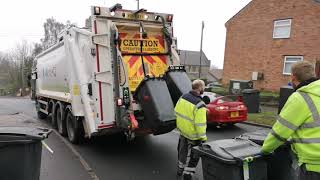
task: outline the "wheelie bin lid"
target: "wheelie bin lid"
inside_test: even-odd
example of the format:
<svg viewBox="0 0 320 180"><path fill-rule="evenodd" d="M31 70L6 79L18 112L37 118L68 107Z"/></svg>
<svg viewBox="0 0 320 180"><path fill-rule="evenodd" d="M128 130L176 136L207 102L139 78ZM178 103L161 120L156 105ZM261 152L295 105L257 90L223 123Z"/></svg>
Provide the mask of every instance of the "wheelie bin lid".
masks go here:
<svg viewBox="0 0 320 180"><path fill-rule="evenodd" d="M0 126L0 142L1 141L9 137L15 138L13 139L30 140L41 140L46 139L51 132L51 130L49 129L38 127L32 127L14 126ZM7 137L5 138L1 138L2 137Z"/></svg>
<svg viewBox="0 0 320 180"><path fill-rule="evenodd" d="M262 129L257 131L245 133L239 136L239 138L244 139L246 139L254 142L255 143L260 144L258 145L263 145L263 143L270 131L270 129Z"/></svg>
<svg viewBox="0 0 320 180"><path fill-rule="evenodd" d="M206 156L221 162L228 164L238 164L250 159L251 160L262 157L261 148L262 147L248 140L240 139L226 139L224 140L219 140L203 144L202 146L195 147L194 150L197 153L201 156Z"/></svg>

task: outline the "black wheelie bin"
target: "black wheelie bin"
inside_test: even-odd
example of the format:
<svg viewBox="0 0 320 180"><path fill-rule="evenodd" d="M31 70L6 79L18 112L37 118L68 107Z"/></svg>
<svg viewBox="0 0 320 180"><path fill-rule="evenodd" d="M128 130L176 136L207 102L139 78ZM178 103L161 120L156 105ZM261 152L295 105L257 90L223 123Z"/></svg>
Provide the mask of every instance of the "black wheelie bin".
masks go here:
<svg viewBox="0 0 320 180"><path fill-rule="evenodd" d="M186 70L185 72L184 66L170 66L168 71L166 72L165 79L168 86L169 91L174 104L175 105L179 99L183 94L187 93L192 90L192 83L187 75Z"/></svg>
<svg viewBox="0 0 320 180"><path fill-rule="evenodd" d="M40 175L41 161L42 149L42 145L41 141L48 137L51 131L47 129L40 128L24 127L0 127L0 170L1 168L0 177L1 180L38 180Z"/></svg>
<svg viewBox="0 0 320 180"><path fill-rule="evenodd" d="M166 82L161 78L151 78L149 77L144 79L142 83L141 82L136 91L134 96L136 100L140 103L144 113L144 119L141 126L144 128L148 128L152 129L154 135L158 135L166 133L172 131L176 126L176 117L174 111L174 105L171 98Z"/></svg>
<svg viewBox="0 0 320 180"><path fill-rule="evenodd" d="M201 157L202 162L203 174L203 179L206 180L267 180L267 164L264 158L261 154L261 147L258 145L248 140L236 139L227 139L223 140L219 140L207 143L192 149L197 155Z"/></svg>
<svg viewBox="0 0 320 180"><path fill-rule="evenodd" d="M297 161L295 155L292 151L290 147L289 143L288 143L279 147L272 155L268 156L267 160L268 166L268 180L297 180L297 170L296 172L297 165ZM265 139L270 131L270 129L262 129L264 130L260 130L253 132L246 133L240 136L239 138L249 140L254 142L262 146Z"/></svg>

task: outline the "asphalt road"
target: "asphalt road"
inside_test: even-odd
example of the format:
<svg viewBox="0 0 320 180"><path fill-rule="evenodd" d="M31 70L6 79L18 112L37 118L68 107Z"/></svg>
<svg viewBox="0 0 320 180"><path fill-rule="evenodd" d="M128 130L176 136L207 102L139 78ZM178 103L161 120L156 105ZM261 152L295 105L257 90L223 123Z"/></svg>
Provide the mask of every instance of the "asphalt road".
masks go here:
<svg viewBox="0 0 320 180"><path fill-rule="evenodd" d="M41 180L61 179L72 180L89 180L93 179L108 180L161 180L165 179L170 180L176 179L176 171L177 153L176 148L179 135L176 131L163 135L157 136L150 135L146 137L139 137L133 142L128 143L120 136L103 137L87 140L79 145L72 145L68 143L60 136L53 132L46 142L55 153L52 154L44 148L42 155ZM32 118L36 122L44 126L49 126L45 121L37 119L33 102L26 98L0 98L0 116L3 115L18 113L22 114L26 117ZM263 128L254 126L242 124L238 124L233 127L223 128L208 127L207 133L209 141L220 139L232 138L246 132L254 131ZM195 179L202 180L201 162L197 169L197 174Z"/></svg>

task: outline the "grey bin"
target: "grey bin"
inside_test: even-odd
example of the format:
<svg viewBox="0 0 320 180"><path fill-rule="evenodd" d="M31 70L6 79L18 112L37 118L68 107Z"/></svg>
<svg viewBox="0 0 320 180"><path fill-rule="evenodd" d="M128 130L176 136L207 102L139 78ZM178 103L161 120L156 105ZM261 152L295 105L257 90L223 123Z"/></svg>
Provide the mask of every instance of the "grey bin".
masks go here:
<svg viewBox="0 0 320 180"><path fill-rule="evenodd" d="M248 80L239 80L231 79L230 82L229 89L229 93L233 95L240 95L242 92L242 90L247 89L253 89L253 82Z"/></svg>
<svg viewBox="0 0 320 180"><path fill-rule="evenodd" d="M243 100L248 109L248 113L259 113L260 111L260 91L255 89L244 89L242 92L243 96Z"/></svg>
<svg viewBox="0 0 320 180"><path fill-rule="evenodd" d="M259 180L267 180L267 165L264 159L261 155L261 147L258 145L251 142L252 141L237 139L226 139L224 140L220 140L207 143L201 146L196 147L192 149L196 155L200 156L202 161L203 177L204 180L242 180L246 179ZM252 161L248 163L248 168L244 168L245 163L247 158L251 158ZM246 173L249 176L245 176Z"/></svg>
<svg viewBox="0 0 320 180"><path fill-rule="evenodd" d="M38 180L40 175L41 161L42 149L42 145L41 141L46 138L47 138L51 131L47 129L26 127L0 127L0 170L1 168L0 179L3 180Z"/></svg>
<svg viewBox="0 0 320 180"><path fill-rule="evenodd" d="M279 147L272 155L267 158L268 176L268 180L297 180L298 176L297 177L297 172L294 168L294 166L297 162L296 158L289 145L285 143L285 145ZM269 128L264 130L260 130L253 132L246 133L240 136L241 139L251 140L257 144L262 146L264 141L269 133L270 132Z"/></svg>
<svg viewBox="0 0 320 180"><path fill-rule="evenodd" d="M289 86L284 86L280 88L280 96L279 100L278 113L279 114L284 106L286 102L289 97L294 91L293 87Z"/></svg>

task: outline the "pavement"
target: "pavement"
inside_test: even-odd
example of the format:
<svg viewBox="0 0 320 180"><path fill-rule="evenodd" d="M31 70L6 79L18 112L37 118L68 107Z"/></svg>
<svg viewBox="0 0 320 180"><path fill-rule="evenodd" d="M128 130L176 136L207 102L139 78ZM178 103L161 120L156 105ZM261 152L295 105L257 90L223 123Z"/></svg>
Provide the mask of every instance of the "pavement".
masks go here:
<svg viewBox="0 0 320 180"><path fill-rule="evenodd" d="M79 145L72 145L63 137L54 131L45 142L53 152L52 154L48 149L44 147L42 153L42 159L40 180L99 180L158 180L169 179L167 180L177 179L176 174L177 152L176 148L179 136L178 132L175 130L164 135L156 136L151 135L143 137L138 137L132 142L126 142L122 136L118 136L100 137L87 140ZM48 120L38 120L35 113L34 102L27 98L6 98L0 98L0 126L40 126L50 128ZM264 128L243 124L236 124L235 126L226 128L220 128L209 126L207 130L208 141L220 139L232 138L244 133L258 130ZM203 180L201 161L197 168L197 172L194 180Z"/></svg>

